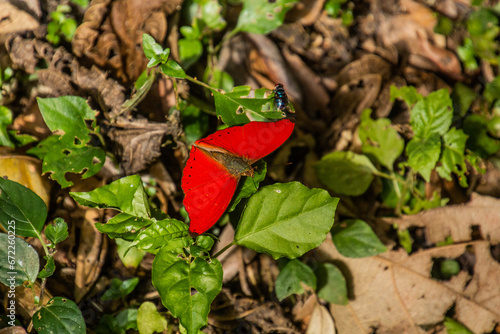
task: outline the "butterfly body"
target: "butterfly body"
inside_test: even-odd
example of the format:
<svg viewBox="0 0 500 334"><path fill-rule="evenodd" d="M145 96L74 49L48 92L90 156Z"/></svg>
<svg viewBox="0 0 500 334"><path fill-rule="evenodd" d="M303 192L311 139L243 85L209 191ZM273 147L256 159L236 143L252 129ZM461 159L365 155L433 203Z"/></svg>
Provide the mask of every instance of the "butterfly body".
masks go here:
<svg viewBox="0 0 500 334"><path fill-rule="evenodd" d="M236 126L221 130L195 142L190 152L189 158L184 169L181 186L185 194L184 205L190 217L190 231L199 234L203 233L215 224L226 210L233 196L241 176L253 176L252 164L271 153L284 143L291 134L294 128L294 123L287 118L271 122L251 122L242 126Z"/></svg>

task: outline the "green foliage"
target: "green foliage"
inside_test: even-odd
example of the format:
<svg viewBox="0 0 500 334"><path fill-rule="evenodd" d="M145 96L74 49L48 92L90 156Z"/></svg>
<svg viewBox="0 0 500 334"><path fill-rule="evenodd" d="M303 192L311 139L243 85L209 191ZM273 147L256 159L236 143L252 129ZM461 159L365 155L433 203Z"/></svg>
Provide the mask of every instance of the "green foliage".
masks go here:
<svg viewBox="0 0 500 334"><path fill-rule="evenodd" d="M316 271L317 281L317 291L318 297L323 299L330 303L341 305L347 305L348 301L346 280L343 275L341 271L334 265L330 263L320 263Z"/></svg>
<svg viewBox="0 0 500 334"><path fill-rule="evenodd" d="M31 190L23 186L16 182L1 178L0 176L0 223L6 231L11 231L16 235L27 237L32 237L41 238L40 234L47 216L47 208L42 199Z"/></svg>
<svg viewBox="0 0 500 334"><path fill-rule="evenodd" d="M219 261L215 259L208 261L199 257L193 259L189 255L179 256L179 253L170 246L166 244L159 252L156 256L153 263L152 280L155 287L159 292L162 302L170 311L175 317L179 318L181 324L187 329L188 333L197 333L199 329L207 323L207 319L211 303L220 291L222 287L222 267Z"/></svg>
<svg viewBox="0 0 500 334"><path fill-rule="evenodd" d="M73 96L64 96L56 98L37 98L39 107L45 122L52 132L62 132L63 134L54 134L41 142L35 147L27 151L43 160L42 173L50 173L51 178L56 181L63 187L70 187L73 183L65 178L65 173L80 173L85 172L81 177L85 179L94 175L101 169L105 161L105 152L100 148L90 145L91 135L99 136L98 131L94 124L92 131L86 127L85 120L95 120L95 113L87 104L84 98Z"/></svg>
<svg viewBox="0 0 500 334"><path fill-rule="evenodd" d="M499 21L494 9L481 6L477 11L473 11L469 16L466 22L466 27L469 33L469 37L465 38L462 46L458 47L457 52L460 58L468 70L475 70L479 67L476 58L477 57L494 65L498 65L500 47L497 42L497 38L500 32Z"/></svg>
<svg viewBox="0 0 500 334"><path fill-rule="evenodd" d="M248 123L250 120L255 121L265 121L271 119L279 119L283 117L282 112L273 110L271 110L269 106L273 103L271 98L247 98L251 90L251 86L237 86L230 92L226 93L222 93L214 89L210 89L214 96L214 99L217 115L227 126L239 125Z"/></svg>
<svg viewBox="0 0 500 334"><path fill-rule="evenodd" d="M281 301L292 294L301 294L305 292L303 284L314 290L316 289L316 277L312 269L298 259L293 259L286 264L280 272L275 283L275 288L276 296L280 302Z"/></svg>
<svg viewBox="0 0 500 334"><path fill-rule="evenodd" d="M144 52L149 61L147 65L148 69L159 65L161 71L166 75L175 78L186 78L186 74L179 64L173 60L168 59L170 54L170 48L163 49L151 36L147 34L143 34L143 46Z"/></svg>
<svg viewBox="0 0 500 334"><path fill-rule="evenodd" d="M488 127L489 121L485 116L479 115L469 115L465 120L463 126L463 130L469 137L466 143L466 147L482 158L486 158L500 150L500 140L495 138L489 135L488 131Z"/></svg>
<svg viewBox="0 0 500 334"><path fill-rule="evenodd" d="M367 223L358 219L350 219L334 226L331 232L333 241L339 253L347 257L358 258L372 256L385 252L387 249L380 241Z"/></svg>
<svg viewBox="0 0 500 334"><path fill-rule="evenodd" d="M266 34L272 31L281 25L282 25L286 14L296 2L295 0L277 0L273 2L265 0L243 0L243 8L240 14L235 30L235 32L243 32L259 34Z"/></svg>
<svg viewBox="0 0 500 334"><path fill-rule="evenodd" d="M20 286L26 281L34 283L37 277L39 266L39 258L37 253L33 248L33 247L23 240L14 236L13 234L0 233L0 244L3 245L0 249L0 255L3 259L0 263L0 282L9 287L12 286ZM14 279L12 279L13 272L15 272ZM11 231L11 229L6 229L7 231ZM12 253L13 249L15 254Z"/></svg>
<svg viewBox="0 0 500 334"><path fill-rule="evenodd" d="M58 5L56 11L50 13L51 20L47 27L47 35L46 37L49 42L57 46L60 42L61 37L65 39L67 42L71 42L77 28L77 22L72 18L67 17L67 14L71 12L71 7L67 5Z"/></svg>
<svg viewBox="0 0 500 334"><path fill-rule="evenodd" d="M333 225L334 215L339 199L330 197L326 191L318 189L309 189L296 181L291 183L270 185L262 188L249 199L236 231L234 243L261 252L267 253L276 259L282 257L295 258L320 245Z"/></svg>
<svg viewBox="0 0 500 334"><path fill-rule="evenodd" d="M109 289L105 291L101 298L104 301L122 298L131 293L135 288L139 282L139 278L136 277L134 278L123 281L117 278L113 278L110 285Z"/></svg>
<svg viewBox="0 0 500 334"><path fill-rule="evenodd" d="M362 143L362 152L369 157L372 161L376 161L385 167L389 170L393 170L393 165L395 161L401 154L404 148L404 142L395 129L391 128L391 123L389 119L383 118L376 120L372 120L370 116L371 112L370 110L365 110L362 115L361 119L361 123L359 127L359 136Z"/></svg>
<svg viewBox="0 0 500 334"><path fill-rule="evenodd" d="M145 302L141 304L138 310L137 317L137 326L140 334L152 334L155 332L162 332L167 329L168 324L166 319L160 315L156 308L154 304L150 302Z"/></svg>
<svg viewBox="0 0 500 334"><path fill-rule="evenodd" d="M45 305L40 308L33 316L33 324L38 333L43 334L49 334L53 333L64 334L86 334L86 327L84 319L81 312L76 304L72 301L68 299L60 297L54 297Z"/></svg>
<svg viewBox="0 0 500 334"><path fill-rule="evenodd" d="M38 278L46 278L51 276L55 271L55 264L54 259L52 256L48 257L49 256L45 256L43 257L47 260L46 264L42 270L38 275Z"/></svg>
<svg viewBox="0 0 500 334"><path fill-rule="evenodd" d="M336 193L344 195L355 196L363 194L368 188L373 180L374 176L377 172L376 168L366 156L353 153L354 152L343 152L337 151L324 156L316 165L316 170L319 180L329 188Z"/></svg>
<svg viewBox="0 0 500 334"><path fill-rule="evenodd" d="M68 227L64 219L60 218L56 218L53 225L51 224L47 225L45 229L45 236L52 242L53 246L58 243L65 240L68 236Z"/></svg>
<svg viewBox="0 0 500 334"><path fill-rule="evenodd" d="M445 317L444 323L446 330L448 334L473 334L473 332L466 328L464 325L449 317Z"/></svg>

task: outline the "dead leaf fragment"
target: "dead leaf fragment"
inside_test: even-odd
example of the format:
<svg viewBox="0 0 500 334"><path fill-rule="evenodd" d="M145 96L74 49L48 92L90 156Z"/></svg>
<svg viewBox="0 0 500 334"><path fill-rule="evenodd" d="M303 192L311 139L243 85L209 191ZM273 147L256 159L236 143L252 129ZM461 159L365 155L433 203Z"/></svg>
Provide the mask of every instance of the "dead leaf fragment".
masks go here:
<svg viewBox="0 0 500 334"><path fill-rule="evenodd" d="M409 255L404 250L390 251L375 257L356 259L343 257L338 252L329 238L317 251L318 259L336 262L349 280L350 300L348 306L330 305L330 310L335 320L337 330L342 333L368 333L376 329L377 333L433 333L433 326L442 322L446 312L455 305L455 318L476 333L490 332L500 319L500 291L497 283L500 278L500 264L493 259L490 252L490 244L484 240L429 249ZM470 248L478 259L471 277L468 273L461 273L449 281L440 281L431 277L431 271L434 259L441 257L456 258Z"/></svg>

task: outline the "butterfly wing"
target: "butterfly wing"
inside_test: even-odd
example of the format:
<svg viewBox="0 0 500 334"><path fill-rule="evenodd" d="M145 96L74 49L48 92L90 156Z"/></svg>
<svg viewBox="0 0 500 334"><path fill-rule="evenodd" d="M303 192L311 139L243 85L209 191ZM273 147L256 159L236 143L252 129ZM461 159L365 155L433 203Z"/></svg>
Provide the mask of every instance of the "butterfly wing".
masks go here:
<svg viewBox="0 0 500 334"><path fill-rule="evenodd" d="M193 146L190 152L190 155L183 173L181 184L183 190L185 194L184 205L190 217L190 231L199 234L203 233L215 224L225 211L233 196L239 180L239 176L232 175L224 166L207 155L201 150Z"/></svg>
<svg viewBox="0 0 500 334"><path fill-rule="evenodd" d="M198 146L216 147L224 149L238 156L247 158L250 162L254 162L266 156L278 148L286 141L293 131L294 127L294 123L289 119L282 119L282 120L270 122L251 122L241 126L236 126L220 130L209 136L196 142Z"/></svg>

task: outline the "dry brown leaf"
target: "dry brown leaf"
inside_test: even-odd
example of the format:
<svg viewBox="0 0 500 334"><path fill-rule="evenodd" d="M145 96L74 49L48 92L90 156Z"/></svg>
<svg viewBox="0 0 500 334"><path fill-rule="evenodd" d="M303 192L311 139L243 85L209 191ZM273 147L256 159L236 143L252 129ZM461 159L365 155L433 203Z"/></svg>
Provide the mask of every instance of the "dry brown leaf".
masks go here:
<svg viewBox="0 0 500 334"><path fill-rule="evenodd" d="M17 155L5 155L0 157L0 177L7 176L9 180L17 182L30 189L36 193L45 203L48 208L50 201L51 182L47 178L41 175L41 161L32 157Z"/></svg>
<svg viewBox="0 0 500 334"><path fill-rule="evenodd" d="M161 148L162 140L165 135L171 135L182 148L183 143L177 140L182 134L177 112L177 114L172 114L169 118L170 122L164 123L157 123L149 122L145 119L135 120L134 122L122 121L117 121L108 133L109 138L114 142L114 149L117 156L121 158L121 167L127 175L136 173L144 169L161 155Z"/></svg>
<svg viewBox="0 0 500 334"><path fill-rule="evenodd" d="M92 287L99 277L103 266L105 257L107 253L107 249L108 239L95 228L95 223L103 213L96 209L86 209L85 216L81 226L81 231L80 240L76 262L75 291L75 302L78 303Z"/></svg>
<svg viewBox="0 0 500 334"><path fill-rule="evenodd" d="M404 230L412 226L424 227L426 231L426 235L427 241L433 244L443 241L450 236L454 242L464 242L471 241L472 227L479 227L481 239L496 243L500 243L500 200L492 197L479 195L480 194L473 193L469 202L462 205L452 205L425 211L416 215L406 216L399 218L384 218L382 221L391 225L396 224L400 230Z"/></svg>
<svg viewBox="0 0 500 334"><path fill-rule="evenodd" d="M150 1L134 0L100 0L93 2L85 14L82 24L78 27L72 43L74 53L79 57L85 57L90 59L100 67L114 70L117 78L124 82L135 81L145 68L147 61L142 49L142 33L150 34L158 43L163 44L167 30L167 15L171 14L180 7L182 0L154 0Z"/></svg>
<svg viewBox="0 0 500 334"><path fill-rule="evenodd" d="M324 306L320 304L316 304L316 305L312 313L309 325L307 329L306 334L314 334L318 333L327 334L336 334L335 326L334 322L330 313Z"/></svg>
<svg viewBox="0 0 500 334"><path fill-rule="evenodd" d="M0 44L3 44L6 40L9 34L27 31L36 29L39 25L39 22L33 17L26 12L13 5L11 2L2 0L0 3Z"/></svg>
<svg viewBox="0 0 500 334"><path fill-rule="evenodd" d="M476 241L420 251L410 256L404 250L390 251L378 256L357 259L343 257L337 251L330 238L316 251L319 260L335 262L347 277L350 291L349 305L344 306L331 304L330 310L340 333L369 333L375 330L379 333L431 333L444 319L445 313L455 305L455 318L476 333L490 332L500 319L500 292L498 288L500 277L500 264L493 259L490 252L490 244L485 241ZM431 269L436 258L456 258L465 253L466 248L474 254L477 260L471 277L467 272L462 272L448 281L442 281L431 278Z"/></svg>

